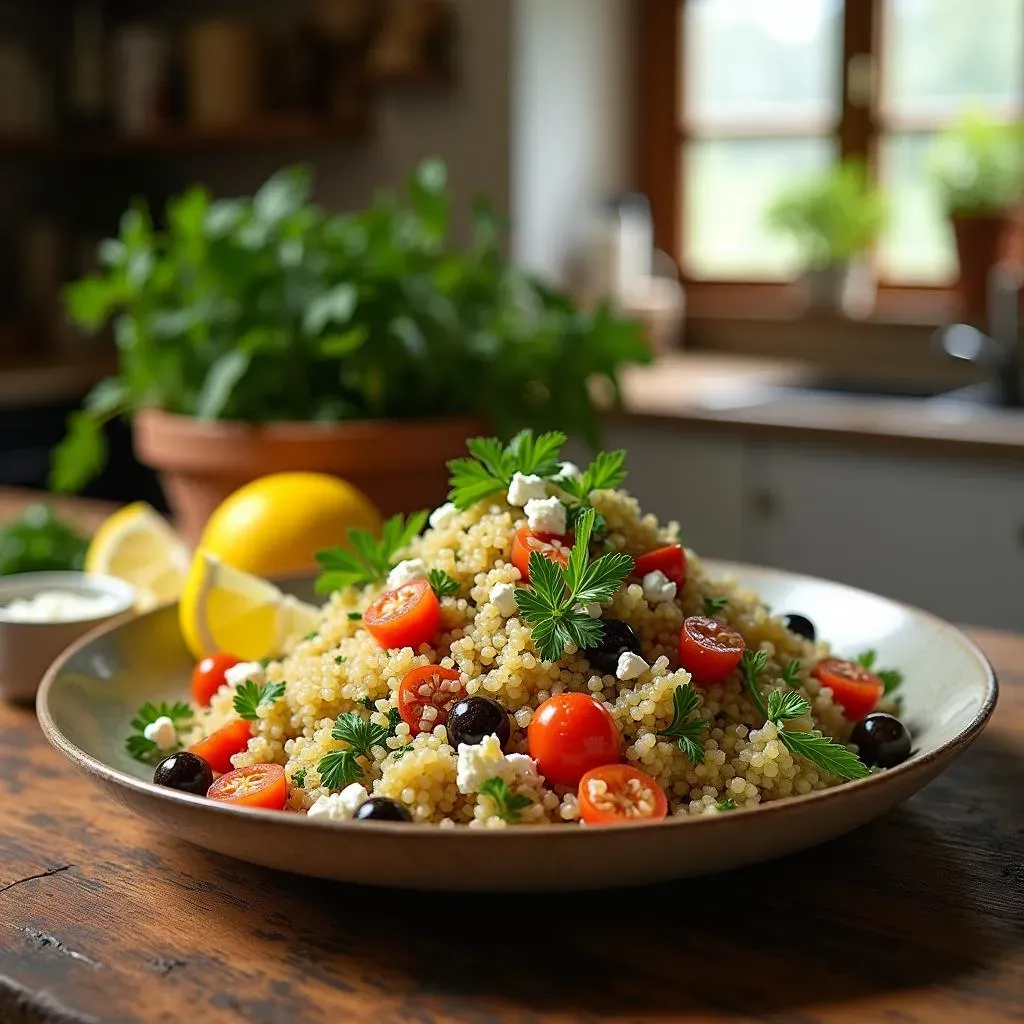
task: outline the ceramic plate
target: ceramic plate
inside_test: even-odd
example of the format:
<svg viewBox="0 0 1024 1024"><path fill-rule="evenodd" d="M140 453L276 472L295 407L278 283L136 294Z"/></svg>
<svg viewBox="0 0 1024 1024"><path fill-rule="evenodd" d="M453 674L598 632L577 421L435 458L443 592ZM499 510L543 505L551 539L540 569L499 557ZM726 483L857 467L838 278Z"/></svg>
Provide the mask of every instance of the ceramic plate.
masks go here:
<svg viewBox="0 0 1024 1024"><path fill-rule="evenodd" d="M761 594L774 609L808 614L838 654L852 655L868 647L877 648L881 662L904 670L904 719L915 737L912 758L895 769L811 795L705 818L678 818L655 825L591 829L552 825L494 831L465 829L451 830L372 822L332 824L291 814L234 808L152 785L150 771L123 752L128 722L141 702L187 698L192 661L179 636L175 607L168 607L89 635L64 654L49 672L38 694L39 721L50 742L116 800L178 838L226 855L291 872L343 881L425 889L575 889L634 884L715 872L776 857L841 835L893 808L934 778L977 737L995 706L997 687L991 667L976 646L960 631L925 612L846 586L774 570L707 561L712 575L730 576ZM288 588L306 598L309 585L297 584Z"/></svg>

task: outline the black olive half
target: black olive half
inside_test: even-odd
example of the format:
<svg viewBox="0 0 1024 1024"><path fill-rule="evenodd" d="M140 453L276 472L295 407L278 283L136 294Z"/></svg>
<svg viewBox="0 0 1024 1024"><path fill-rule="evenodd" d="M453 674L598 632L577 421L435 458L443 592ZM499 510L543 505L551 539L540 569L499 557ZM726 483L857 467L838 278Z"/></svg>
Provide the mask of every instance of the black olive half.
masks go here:
<svg viewBox="0 0 1024 1024"><path fill-rule="evenodd" d="M184 792L205 796L213 781L212 769L206 760L194 753L187 751L181 751L169 755L160 761L155 770L153 780L155 784Z"/></svg>
<svg viewBox="0 0 1024 1024"><path fill-rule="evenodd" d="M411 815L405 806L391 799L383 797L372 797L364 802L357 810L354 817L359 820L395 821L408 822L412 821Z"/></svg>
<svg viewBox="0 0 1024 1024"><path fill-rule="evenodd" d="M586 657L592 667L603 675L615 675L620 655L629 652L640 655L641 651L639 638L635 630L624 621L616 619L603 620L603 635L601 641L596 647L583 649L581 653Z"/></svg>
<svg viewBox="0 0 1024 1024"><path fill-rule="evenodd" d="M496 734L503 750L509 741L511 730L508 716L501 704L491 698L473 695L458 701L449 711L446 726L448 741L456 750L461 742L470 745L479 744L487 735Z"/></svg>
<svg viewBox="0 0 1024 1024"><path fill-rule="evenodd" d="M809 618L797 613L791 613L784 616L784 622L787 628L791 631L810 641L816 640L816 630L814 625Z"/></svg>
<svg viewBox="0 0 1024 1024"><path fill-rule="evenodd" d="M861 760L869 766L891 768L905 761L911 752L911 736L905 725L897 718L887 713L877 712L868 715L855 726L850 737L851 742L857 745Z"/></svg>

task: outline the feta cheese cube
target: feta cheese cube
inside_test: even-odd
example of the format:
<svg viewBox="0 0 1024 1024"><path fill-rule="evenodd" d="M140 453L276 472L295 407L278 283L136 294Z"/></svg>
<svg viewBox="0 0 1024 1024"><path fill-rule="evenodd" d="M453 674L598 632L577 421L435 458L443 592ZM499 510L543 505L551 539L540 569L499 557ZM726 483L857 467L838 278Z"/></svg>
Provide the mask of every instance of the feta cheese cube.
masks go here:
<svg viewBox="0 0 1024 1024"><path fill-rule="evenodd" d="M539 533L562 534L566 533L567 521L565 506L555 497L541 499L533 498L526 503L525 510L527 517L527 523L531 530Z"/></svg>
<svg viewBox="0 0 1024 1024"><path fill-rule="evenodd" d="M427 568L423 560L418 558L400 561L388 574L387 583L388 588L393 590L413 580L427 578Z"/></svg>
<svg viewBox="0 0 1024 1024"><path fill-rule="evenodd" d="M578 481L582 479L583 474L579 467L573 463L568 461L564 461L560 463L559 476L565 478L570 478Z"/></svg>
<svg viewBox="0 0 1024 1024"><path fill-rule="evenodd" d="M171 718L165 716L161 716L145 727L144 732L145 738L155 743L158 749L162 751L168 751L174 749L178 744L176 728Z"/></svg>
<svg viewBox="0 0 1024 1024"><path fill-rule="evenodd" d="M515 586L509 583L499 582L492 587L488 599L495 605L502 616L508 618L517 614L518 608L515 596Z"/></svg>
<svg viewBox="0 0 1024 1024"><path fill-rule="evenodd" d="M337 793L321 795L316 802L309 808L308 816L312 818L325 818L331 821L341 821L353 818L359 807L370 798L366 790L360 783L354 783Z"/></svg>
<svg viewBox="0 0 1024 1024"><path fill-rule="evenodd" d="M668 579L662 571L655 570L643 576L642 585L645 598L651 605L674 600L678 588L676 583Z"/></svg>
<svg viewBox="0 0 1024 1024"><path fill-rule="evenodd" d="M457 509L453 503L447 502L432 511L429 517L429 525L433 528L442 528L446 526L450 523L457 513Z"/></svg>
<svg viewBox="0 0 1024 1024"><path fill-rule="evenodd" d="M261 687L265 683L266 675L264 666L258 662L241 662L229 668L224 673L225 683L235 687L249 680Z"/></svg>
<svg viewBox="0 0 1024 1024"><path fill-rule="evenodd" d="M513 476L507 494L507 500L510 505L522 507L531 499L543 499L547 493L545 481L539 476L532 474L523 474L516 472Z"/></svg>
<svg viewBox="0 0 1024 1024"><path fill-rule="evenodd" d="M620 654L616 669L616 678L623 682L635 679L642 675L650 666L641 656L629 651Z"/></svg>
<svg viewBox="0 0 1024 1024"><path fill-rule="evenodd" d="M498 737L492 734L486 737L478 744L458 744L457 785L460 792L467 795L479 792L480 787L491 779L498 777L511 786L516 783L539 787L542 783L535 760L524 754L503 755Z"/></svg>

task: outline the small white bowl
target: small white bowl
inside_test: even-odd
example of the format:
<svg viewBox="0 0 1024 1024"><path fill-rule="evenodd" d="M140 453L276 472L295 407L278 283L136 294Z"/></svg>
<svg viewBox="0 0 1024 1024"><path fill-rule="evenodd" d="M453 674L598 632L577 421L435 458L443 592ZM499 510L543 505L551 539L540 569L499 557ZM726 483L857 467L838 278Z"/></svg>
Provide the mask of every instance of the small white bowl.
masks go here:
<svg viewBox="0 0 1024 1024"><path fill-rule="evenodd" d="M132 609L136 598L135 588L124 581L104 575L68 571L24 573L0 579L0 699L12 701L32 701L43 676L50 665L64 649L94 628L112 620ZM14 600L30 598L47 591L69 592L85 597L101 595L111 599L111 607L100 615L72 620L37 622L8 618L3 611Z"/></svg>

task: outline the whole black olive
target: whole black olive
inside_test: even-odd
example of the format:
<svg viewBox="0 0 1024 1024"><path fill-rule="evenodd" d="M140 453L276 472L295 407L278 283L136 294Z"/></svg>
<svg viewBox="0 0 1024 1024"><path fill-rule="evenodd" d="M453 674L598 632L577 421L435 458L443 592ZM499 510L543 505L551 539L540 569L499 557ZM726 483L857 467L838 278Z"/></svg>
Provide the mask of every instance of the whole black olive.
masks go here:
<svg viewBox="0 0 1024 1024"><path fill-rule="evenodd" d="M784 622L787 628L791 631L810 641L816 640L816 630L814 625L809 618L797 613L790 613L784 616Z"/></svg>
<svg viewBox="0 0 1024 1024"><path fill-rule="evenodd" d="M491 698L473 695L459 701L449 710L446 727L449 742L456 750L461 742L470 745L479 744L487 735L496 734L503 749L508 742L511 733L508 715L502 705Z"/></svg>
<svg viewBox="0 0 1024 1024"><path fill-rule="evenodd" d="M850 737L851 742L857 745L861 760L867 765L889 768L899 764L906 760L911 751L911 737L905 725L898 719L886 713L876 712L868 715L855 726Z"/></svg>
<svg viewBox="0 0 1024 1024"><path fill-rule="evenodd" d="M391 799L383 797L372 797L364 802L357 810L354 819L361 820L396 821L407 822L412 822L411 815L405 806Z"/></svg>
<svg viewBox="0 0 1024 1024"><path fill-rule="evenodd" d="M629 652L640 655L641 651L639 638L635 630L624 621L616 619L603 620L603 635L600 643L595 648L586 648L581 651L593 668L603 675L615 675L619 658L622 653Z"/></svg>
<svg viewBox="0 0 1024 1024"><path fill-rule="evenodd" d="M188 751L181 751L169 755L160 761L155 770L153 780L155 784L184 792L205 796L213 781L212 769L206 760L198 755Z"/></svg>

